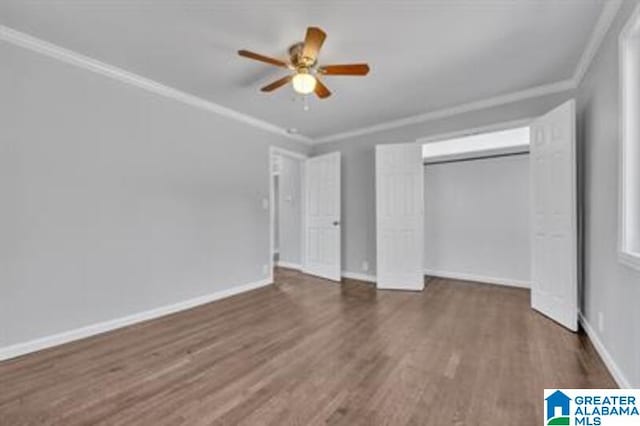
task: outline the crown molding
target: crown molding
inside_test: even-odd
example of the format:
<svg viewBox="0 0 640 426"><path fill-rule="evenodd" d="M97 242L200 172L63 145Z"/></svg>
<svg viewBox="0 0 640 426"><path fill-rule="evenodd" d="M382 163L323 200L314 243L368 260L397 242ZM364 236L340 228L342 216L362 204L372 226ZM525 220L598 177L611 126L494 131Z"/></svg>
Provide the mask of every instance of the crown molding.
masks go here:
<svg viewBox="0 0 640 426"><path fill-rule="evenodd" d="M305 136L298 134L290 134L285 129L265 121L223 106L165 85L154 80L144 77L62 47L53 44L0 24L0 39L15 45L53 58L61 61L113 79L183 103L193 107L205 110L287 138L305 144L309 144L313 141Z"/></svg>
<svg viewBox="0 0 640 426"><path fill-rule="evenodd" d="M603 9L593 31L572 77L576 89L580 84L597 53L605 37L612 25L623 2L622 0L609 0L604 4Z"/></svg>
<svg viewBox="0 0 640 426"><path fill-rule="evenodd" d="M457 115L575 89L579 86L617 15L623 0L609 0L605 4L583 53L571 78L565 80L515 92L403 118L316 138L312 138L299 134L290 134L283 128L262 120L167 86L155 81L102 62L78 53L52 44L4 26L0 25L0 39L120 81L216 114L239 121L252 126L308 145L334 142L350 138Z"/></svg>
<svg viewBox="0 0 640 426"><path fill-rule="evenodd" d="M314 144L328 143L405 126L447 117L533 98L577 89L597 53L619 10L624 0L608 0L604 5L590 38L571 78L558 82L539 86L521 91L455 106L391 121L313 139Z"/></svg>
<svg viewBox="0 0 640 426"><path fill-rule="evenodd" d="M316 144L327 143L378 132L448 117L511 103L523 100L566 91L574 89L575 87L573 79L569 79L560 82L538 86L533 88L459 105L452 107L390 121L371 126L318 138L312 140Z"/></svg>

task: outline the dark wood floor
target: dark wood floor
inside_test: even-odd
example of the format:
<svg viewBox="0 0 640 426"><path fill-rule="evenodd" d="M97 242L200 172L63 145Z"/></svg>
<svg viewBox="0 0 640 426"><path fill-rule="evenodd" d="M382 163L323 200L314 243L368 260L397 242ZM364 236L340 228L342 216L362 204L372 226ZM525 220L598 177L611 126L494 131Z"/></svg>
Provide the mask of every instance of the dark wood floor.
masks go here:
<svg viewBox="0 0 640 426"><path fill-rule="evenodd" d="M541 424L544 387L612 387L616 386L584 334L573 334L530 310L527 290L430 278L423 293L377 291L370 285L349 281L341 286L290 271L278 271L276 285L85 340L0 363L0 421L3 425L38 424L77 424L166 425L189 424L242 425L536 425Z"/></svg>

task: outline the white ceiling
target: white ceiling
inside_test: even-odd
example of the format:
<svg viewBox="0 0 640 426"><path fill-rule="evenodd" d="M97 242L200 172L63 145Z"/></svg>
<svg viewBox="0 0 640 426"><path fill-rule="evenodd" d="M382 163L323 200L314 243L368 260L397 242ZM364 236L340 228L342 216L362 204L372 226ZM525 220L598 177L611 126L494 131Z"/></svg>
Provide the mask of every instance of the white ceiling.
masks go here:
<svg viewBox="0 0 640 426"><path fill-rule="evenodd" d="M0 23L17 30L284 128L297 128L301 134L314 138L322 137L566 80L572 77L593 32L606 0L549 0L313 1L124 1L57 1L3 0L0 4ZM261 86L283 75L283 70L239 57L235 51L244 48L283 59L288 45L303 38L306 26L320 26L329 34L320 56L320 64L368 61L372 70L367 77L326 77L325 81L334 94L327 100L310 99L310 111L304 112L300 99L294 101L292 88L285 87L270 95L259 92Z"/></svg>

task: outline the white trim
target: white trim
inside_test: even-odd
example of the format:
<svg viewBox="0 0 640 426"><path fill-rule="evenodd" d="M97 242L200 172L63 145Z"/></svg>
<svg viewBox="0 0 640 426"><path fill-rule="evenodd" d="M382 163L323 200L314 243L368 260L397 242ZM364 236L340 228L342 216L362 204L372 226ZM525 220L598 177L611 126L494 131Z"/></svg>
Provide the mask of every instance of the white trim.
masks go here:
<svg viewBox="0 0 640 426"><path fill-rule="evenodd" d="M416 142L421 144L444 140L457 138L485 133L489 133L529 126L535 118L525 118L523 119L513 120L489 125L449 132L437 134L417 139Z"/></svg>
<svg viewBox="0 0 640 426"><path fill-rule="evenodd" d="M574 86L576 87L580 84L597 53L599 48L611 26L614 21L617 14L622 3L622 0L608 0L603 6L602 11L573 75Z"/></svg>
<svg viewBox="0 0 640 426"><path fill-rule="evenodd" d="M301 191L300 206L301 204L300 237L300 247L301 265L293 264L297 266L291 268L301 270L304 264L305 256L304 243L305 245L305 220L306 204L305 183L306 173L305 169L306 165L306 161L309 157L307 155L274 146L270 146L268 152L269 157L268 161L269 173L269 233L270 243L269 266L269 277L273 282L273 269L277 262L274 262L275 246L275 196L274 181L272 173L273 167L273 158L274 154L284 155L299 161L301 174L301 180L300 185ZM277 266L289 267L283 265L287 262L278 261Z"/></svg>
<svg viewBox="0 0 640 426"><path fill-rule="evenodd" d="M593 345L599 355L612 376L620 388L625 389L631 389L632 387L630 381L625 376L620 368L599 337L594 328L592 328L585 316L580 312L579 317L580 323Z"/></svg>
<svg viewBox="0 0 640 426"><path fill-rule="evenodd" d="M309 156L301 161L301 169L300 196L301 194L300 202L301 208L300 212L301 216L300 221L301 232L300 237L300 260L301 266L300 270L304 269L307 257L306 244L307 210L307 192L306 187L307 179L307 161L310 157Z"/></svg>
<svg viewBox="0 0 640 426"><path fill-rule="evenodd" d="M444 142L448 140L474 136L482 134L491 133L520 128L529 127L533 119L527 118L525 119L515 120L484 126L425 137L417 140L417 143L424 145L433 142ZM426 165L432 162L480 157L486 155L521 153L525 154L529 152L529 146L521 145L494 149L475 150L471 152L466 152L455 154L450 154L427 157L424 156L424 146L423 149L423 163Z"/></svg>
<svg viewBox="0 0 640 426"><path fill-rule="evenodd" d="M628 162L632 155L628 152L630 144L637 141L628 142L631 137L627 132L628 122L626 105L630 91L626 88L627 62L627 48L626 43L633 37L632 30L640 20L640 5L638 5L626 22L619 36L618 42L619 58L619 123L618 121L620 143L618 160L619 164L618 189L618 261L628 267L640 270L640 254L635 253L628 248L627 241L628 214L627 209L627 195L631 192L627 186L628 181L627 172L629 166Z"/></svg>
<svg viewBox="0 0 640 426"><path fill-rule="evenodd" d="M575 85L572 79L559 82L540 86L508 94L468 103L448 108L381 123L373 126L365 127L349 131L314 139L313 144L327 143L349 138L393 129L409 125L445 118L456 115L498 106L528 99L575 89Z"/></svg>
<svg viewBox="0 0 640 426"><path fill-rule="evenodd" d="M422 292L424 289L424 284L422 287L410 286L400 286L396 284L390 286L376 282L376 289L380 291L405 291Z"/></svg>
<svg viewBox="0 0 640 426"><path fill-rule="evenodd" d="M74 341L107 332L141 322L157 318L222 299L269 285L273 282L268 279L261 280L221 290L211 294L198 297L126 316L98 323L29 341L15 344L0 349L0 361Z"/></svg>
<svg viewBox="0 0 640 426"><path fill-rule="evenodd" d="M530 288L531 286L529 281L505 278L487 276L483 275L464 273L445 271L436 270L425 268L424 270L424 274L430 276L450 279L468 281L514 287L523 288Z"/></svg>
<svg viewBox="0 0 640 426"><path fill-rule="evenodd" d="M290 157L295 159L305 161L308 157L308 156L304 154L297 152L278 147L274 146L270 147L272 154L278 154Z"/></svg>
<svg viewBox="0 0 640 426"><path fill-rule="evenodd" d="M376 276L374 275L353 272L343 271L341 273L341 277L355 280L376 283ZM299 270L299 271L308 275L317 276L311 273L304 269L302 265L293 263L285 262L278 262L278 266L280 266L291 269Z"/></svg>
<svg viewBox="0 0 640 426"><path fill-rule="evenodd" d="M235 120L266 131L280 135L293 140L307 144L311 143L311 139L302 135L290 134L285 129L262 120L168 86L148 78L133 73L45 41L2 25L0 25L0 39L16 45L84 69L113 79L183 103L201 109Z"/></svg>
<svg viewBox="0 0 640 426"><path fill-rule="evenodd" d="M291 269L298 270L302 270L302 265L297 263L282 261L281 262L280 260L276 262L276 266Z"/></svg>
<svg viewBox="0 0 640 426"><path fill-rule="evenodd" d="M376 276L374 275L359 273L354 272L342 271L340 275L344 278L362 281L375 283L376 281Z"/></svg>
<svg viewBox="0 0 640 426"><path fill-rule="evenodd" d="M626 251L620 250L618 253L618 259L620 263L631 268L635 269L640 270L640 256Z"/></svg>
<svg viewBox="0 0 640 426"><path fill-rule="evenodd" d="M271 146L268 151L268 167L269 189L269 221L268 225L269 229L269 250L268 275L270 280L274 282L275 249L275 187L274 183L275 179L275 175L273 174L274 164L273 153L274 155L274 147Z"/></svg>

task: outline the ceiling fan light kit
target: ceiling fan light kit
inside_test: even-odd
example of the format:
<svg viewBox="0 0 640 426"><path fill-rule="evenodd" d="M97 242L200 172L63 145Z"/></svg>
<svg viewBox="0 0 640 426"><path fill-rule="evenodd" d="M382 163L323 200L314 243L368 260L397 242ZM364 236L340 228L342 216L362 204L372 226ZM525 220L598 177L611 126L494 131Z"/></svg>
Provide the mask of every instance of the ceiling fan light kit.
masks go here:
<svg viewBox="0 0 640 426"><path fill-rule="evenodd" d="M238 55L267 63L275 66L292 70L293 74L284 77L260 89L264 92L270 92L291 82L295 92L304 95L314 93L321 99L327 99L332 93L318 77L322 75L363 76L368 74L370 68L366 63L337 65L317 66L317 60L320 49L326 37L326 33L318 27L308 27L304 42L296 43L289 48L289 61L287 62L245 50L238 51Z"/></svg>
<svg viewBox="0 0 640 426"><path fill-rule="evenodd" d="M314 92L317 82L317 78L306 70L303 70L298 72L293 76L292 81L292 85L294 90L298 93L303 95L307 95Z"/></svg>

